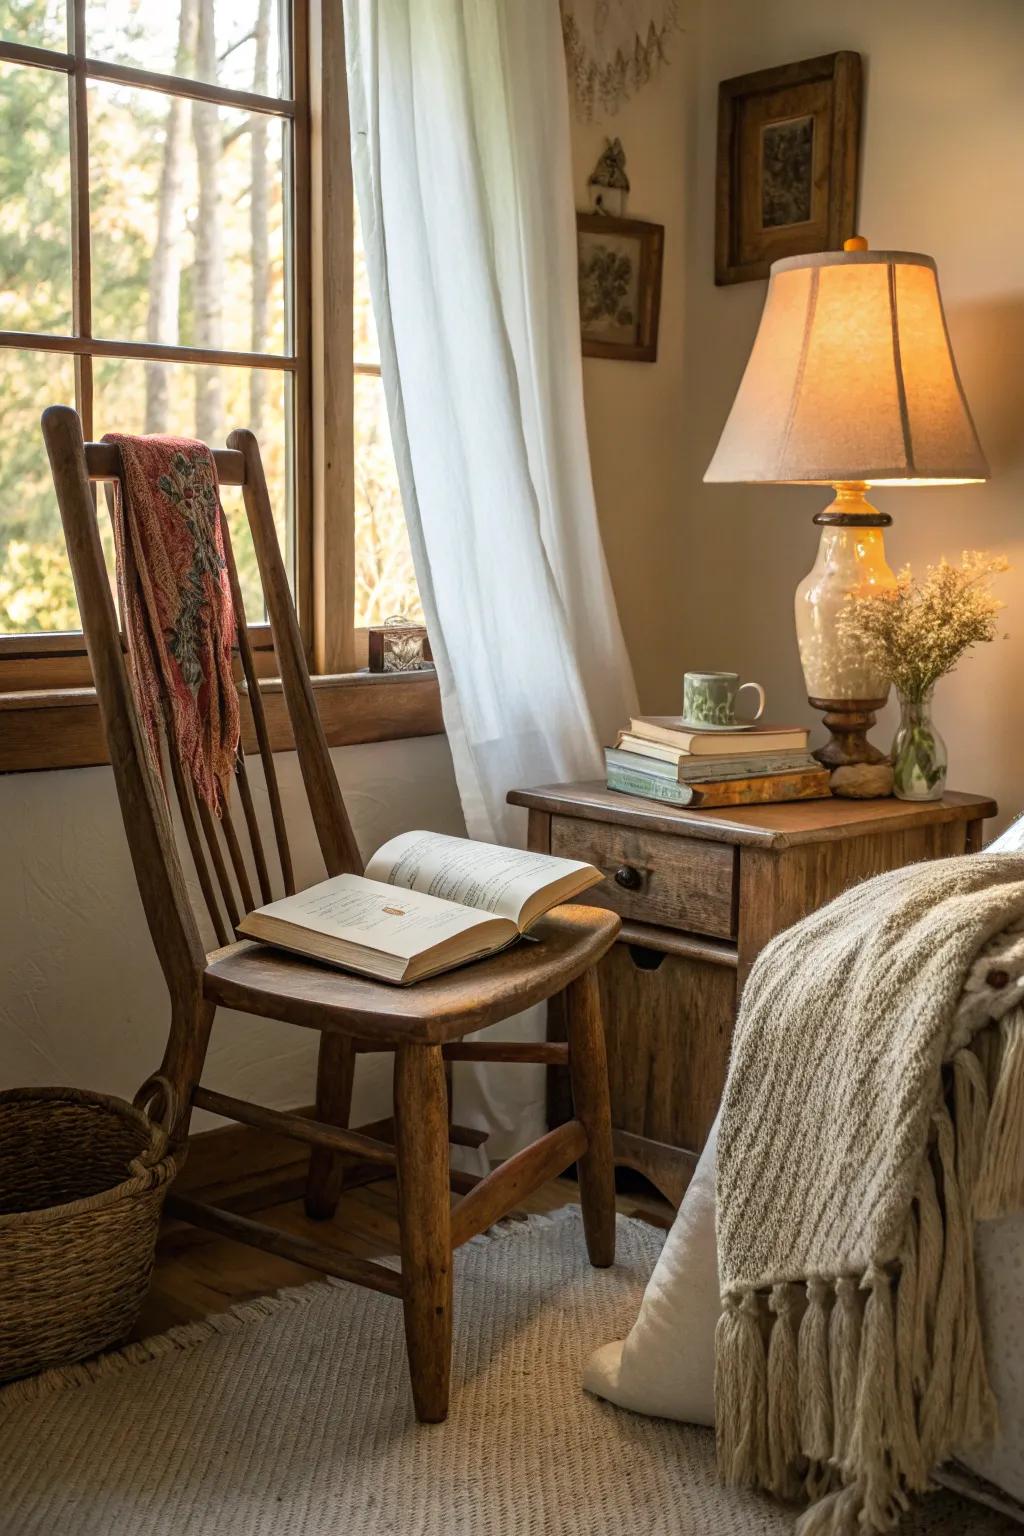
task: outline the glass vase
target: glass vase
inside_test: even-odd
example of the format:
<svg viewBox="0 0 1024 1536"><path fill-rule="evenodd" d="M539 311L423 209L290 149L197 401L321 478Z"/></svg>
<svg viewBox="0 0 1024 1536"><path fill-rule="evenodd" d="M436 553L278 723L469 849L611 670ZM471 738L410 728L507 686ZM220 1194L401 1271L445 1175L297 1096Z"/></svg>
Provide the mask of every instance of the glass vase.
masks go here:
<svg viewBox="0 0 1024 1536"><path fill-rule="evenodd" d="M947 770L947 748L931 717L933 690L929 689L918 698L900 693L901 720L893 742L891 755L894 777L894 795L908 801L928 801L940 799L945 789Z"/></svg>

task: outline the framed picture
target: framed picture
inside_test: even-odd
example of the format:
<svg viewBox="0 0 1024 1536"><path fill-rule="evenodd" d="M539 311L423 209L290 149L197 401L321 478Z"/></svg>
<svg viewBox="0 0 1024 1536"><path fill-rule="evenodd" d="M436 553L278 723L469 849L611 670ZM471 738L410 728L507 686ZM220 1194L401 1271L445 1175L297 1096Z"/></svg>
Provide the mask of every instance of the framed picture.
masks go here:
<svg viewBox="0 0 1024 1536"><path fill-rule="evenodd" d="M662 225L598 214L577 213L579 296L583 356L652 362L656 361L664 232Z"/></svg>
<svg viewBox="0 0 1024 1536"><path fill-rule="evenodd" d="M845 51L723 81L719 86L716 215L715 282L720 285L767 277L772 261L784 257L840 248L855 232L856 199L862 88L860 54Z"/></svg>

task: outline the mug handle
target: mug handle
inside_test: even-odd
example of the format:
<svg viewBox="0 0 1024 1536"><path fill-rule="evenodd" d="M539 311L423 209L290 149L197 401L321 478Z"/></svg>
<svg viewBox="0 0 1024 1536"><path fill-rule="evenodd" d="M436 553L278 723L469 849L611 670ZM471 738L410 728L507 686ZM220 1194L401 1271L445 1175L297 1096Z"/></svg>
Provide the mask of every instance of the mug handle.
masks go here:
<svg viewBox="0 0 1024 1536"><path fill-rule="evenodd" d="M742 683L737 691L736 698L737 703L742 692L747 689L755 689L758 696L758 706L756 712L749 721L743 721L739 723L753 723L759 720L763 714L766 700L765 690L759 683L753 682Z"/></svg>

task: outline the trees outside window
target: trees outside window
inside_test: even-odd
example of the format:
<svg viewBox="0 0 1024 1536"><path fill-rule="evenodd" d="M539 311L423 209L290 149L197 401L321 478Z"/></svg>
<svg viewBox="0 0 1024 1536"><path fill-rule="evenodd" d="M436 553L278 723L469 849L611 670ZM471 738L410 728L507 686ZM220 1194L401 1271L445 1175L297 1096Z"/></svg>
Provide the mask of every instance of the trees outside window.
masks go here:
<svg viewBox="0 0 1024 1536"><path fill-rule="evenodd" d="M76 401L88 437L110 430L181 433L221 444L233 426L250 425L259 436L280 530L302 609L309 607L302 574L314 565L311 455L316 423L303 417L310 409L310 169L306 0L66 0L0 0L0 554L0 663L11 645L27 656L31 642L3 638L76 630L77 610L38 424L41 409L55 401ZM421 614L388 435L365 271L356 233L352 398L355 462L346 497L325 495L325 515L348 515L355 547L352 623L358 627L398 613ZM261 620L253 556L237 491L224 493L250 622ZM349 223L327 228L325 239L354 238Z"/></svg>

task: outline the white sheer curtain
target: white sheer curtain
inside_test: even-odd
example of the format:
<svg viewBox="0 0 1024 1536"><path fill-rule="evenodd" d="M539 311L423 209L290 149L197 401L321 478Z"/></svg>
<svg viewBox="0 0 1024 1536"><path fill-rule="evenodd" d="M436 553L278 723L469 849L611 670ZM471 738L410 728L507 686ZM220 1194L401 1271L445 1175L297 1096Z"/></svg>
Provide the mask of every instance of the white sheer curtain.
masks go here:
<svg viewBox="0 0 1024 1536"><path fill-rule="evenodd" d="M470 837L521 842L523 817L504 804L508 788L590 777L602 772L601 746L635 707L635 695L599 536L583 415L567 89L558 0L345 0L353 158L393 441L416 568L440 680L444 718ZM532 1068L463 1073L457 1084L460 1116L508 1132L502 1150L536 1132L542 1112L542 1074ZM538 1032L540 1020L526 1016L520 1031Z"/></svg>

